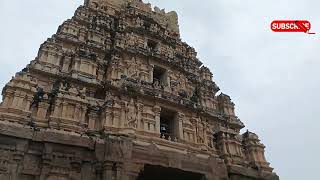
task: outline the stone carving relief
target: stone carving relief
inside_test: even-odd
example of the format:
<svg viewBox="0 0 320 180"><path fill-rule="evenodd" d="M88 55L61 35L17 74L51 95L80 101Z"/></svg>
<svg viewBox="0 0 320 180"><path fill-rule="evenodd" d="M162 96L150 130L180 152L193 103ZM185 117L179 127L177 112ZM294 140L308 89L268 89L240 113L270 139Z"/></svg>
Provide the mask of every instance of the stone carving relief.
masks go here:
<svg viewBox="0 0 320 180"><path fill-rule="evenodd" d="M143 130L147 132L156 132L157 128L156 127L156 119L158 115L159 111L158 108L150 106L144 106L142 110L141 108L141 125L140 130Z"/></svg>
<svg viewBox="0 0 320 180"><path fill-rule="evenodd" d="M114 80L118 80L122 78L120 77L124 75L124 71L125 67L124 63L122 63L122 57L118 54L114 54L116 55L112 55L111 59L109 74L110 79Z"/></svg>
<svg viewBox="0 0 320 180"><path fill-rule="evenodd" d="M106 106L105 111L105 126L104 124L105 129L107 129L111 127L114 128L118 128L122 127L122 123L124 125L122 118L122 110L121 112L122 107L122 103L119 98L118 96L113 96L113 95L108 93L107 96Z"/></svg>
<svg viewBox="0 0 320 180"><path fill-rule="evenodd" d="M196 133L194 124L191 123L193 122L191 122L189 117L188 117L186 118L185 118L183 122L184 128L184 140L188 141L189 142L195 143L197 142L196 139L197 134Z"/></svg>
<svg viewBox="0 0 320 180"><path fill-rule="evenodd" d="M126 108L126 118L127 120L125 126L127 127L131 127L136 128L137 126L137 116L138 112L135 104L133 99L132 98L128 104L127 101L125 106Z"/></svg>
<svg viewBox="0 0 320 180"><path fill-rule="evenodd" d="M127 67L125 75L129 78L137 79L138 77L138 73L137 71L138 67L137 67L138 65L135 58L133 57L132 56L131 60L125 60L125 63Z"/></svg>
<svg viewBox="0 0 320 180"><path fill-rule="evenodd" d="M8 170L9 164L10 159L9 159L11 155L8 151L1 149L0 150L0 155L1 153L0 162L0 178L2 174L4 177L6 173L7 175L9 168Z"/></svg>
<svg viewBox="0 0 320 180"><path fill-rule="evenodd" d="M125 57L125 59L123 60L119 58L114 58L110 68L111 70L110 74L112 78L115 82L121 79L129 79L139 83L139 82L143 81L144 82L150 82L152 70L152 66L147 63L143 62L141 59L129 56L130 57Z"/></svg>
<svg viewBox="0 0 320 180"><path fill-rule="evenodd" d="M205 143L206 131L206 127L205 123L203 123L199 118L195 118L197 119L195 120L197 124L197 142L201 144L204 144Z"/></svg>
<svg viewBox="0 0 320 180"><path fill-rule="evenodd" d="M130 141L124 139L120 139L119 137L112 136L108 136L107 139L105 146L106 146L105 160L111 160L122 161L131 157L132 151L132 142L128 142Z"/></svg>
<svg viewBox="0 0 320 180"><path fill-rule="evenodd" d="M92 62L92 60L89 60L81 58L75 58L75 62L72 69L74 72L72 76L75 78L78 78L80 74L81 75L84 77L88 77L90 79L96 79L97 72L98 66L96 62Z"/></svg>
<svg viewBox="0 0 320 180"><path fill-rule="evenodd" d="M130 33L126 34L126 43L129 48L134 48L136 46L138 37L133 33L128 34Z"/></svg>

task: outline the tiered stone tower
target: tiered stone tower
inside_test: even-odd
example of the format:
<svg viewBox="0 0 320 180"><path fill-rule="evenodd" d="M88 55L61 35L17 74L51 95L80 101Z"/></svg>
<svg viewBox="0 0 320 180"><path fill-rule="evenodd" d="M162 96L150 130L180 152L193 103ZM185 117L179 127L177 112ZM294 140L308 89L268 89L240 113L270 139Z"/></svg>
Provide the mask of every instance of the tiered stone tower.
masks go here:
<svg viewBox="0 0 320 180"><path fill-rule="evenodd" d="M59 28L58 32L41 45L38 55L26 68L16 74L3 90L3 101L0 107L0 179L11 180L164 180L185 179L196 180L274 180L278 179L264 156L264 145L260 143L258 136L250 131L240 136L240 131L244 126L234 113L234 105L228 95L223 94L217 95L219 88L212 79L212 72L197 59L195 50L180 39L177 14L173 11L168 13L156 7L152 10L150 4L146 4L139 0L86 0L83 6L77 9L73 18L64 22Z"/></svg>

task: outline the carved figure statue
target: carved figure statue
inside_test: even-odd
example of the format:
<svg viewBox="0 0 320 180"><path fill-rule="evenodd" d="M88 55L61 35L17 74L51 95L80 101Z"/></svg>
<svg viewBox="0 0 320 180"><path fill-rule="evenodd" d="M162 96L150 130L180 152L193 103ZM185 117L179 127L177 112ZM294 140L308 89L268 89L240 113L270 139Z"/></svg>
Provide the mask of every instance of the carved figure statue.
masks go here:
<svg viewBox="0 0 320 180"><path fill-rule="evenodd" d="M77 95L78 91L77 88L73 87L72 86L69 90L69 93L72 95Z"/></svg>
<svg viewBox="0 0 320 180"><path fill-rule="evenodd" d="M134 129L137 125L137 110L133 99L131 99L129 103L126 103L126 118L127 120L126 125L129 127L134 127Z"/></svg>
<svg viewBox="0 0 320 180"><path fill-rule="evenodd" d="M60 86L59 90L63 92L64 91L68 91L68 87L67 83L65 83L61 82L60 85Z"/></svg>
<svg viewBox="0 0 320 180"><path fill-rule="evenodd" d="M136 64L136 62L135 58L132 58L131 61L129 61L127 62L128 66L127 72L127 76L131 78L137 78L138 76L137 68L135 64Z"/></svg>
<svg viewBox="0 0 320 180"><path fill-rule="evenodd" d="M138 17L136 20L136 24L138 27L142 27L143 25L143 20L142 20Z"/></svg>
<svg viewBox="0 0 320 180"><path fill-rule="evenodd" d="M82 88L84 89L78 89L78 95L82 98L84 99L86 96L86 87Z"/></svg>
<svg viewBox="0 0 320 180"><path fill-rule="evenodd" d="M127 35L126 39L127 37L127 44L129 47L133 47L135 45L135 41L136 39L133 34L132 32L131 34Z"/></svg>
<svg viewBox="0 0 320 180"><path fill-rule="evenodd" d="M205 128L205 124L204 126L203 122L199 121L197 123L198 127L197 128L198 130L197 135L197 139L198 143L204 143L204 139L205 133L204 134Z"/></svg>

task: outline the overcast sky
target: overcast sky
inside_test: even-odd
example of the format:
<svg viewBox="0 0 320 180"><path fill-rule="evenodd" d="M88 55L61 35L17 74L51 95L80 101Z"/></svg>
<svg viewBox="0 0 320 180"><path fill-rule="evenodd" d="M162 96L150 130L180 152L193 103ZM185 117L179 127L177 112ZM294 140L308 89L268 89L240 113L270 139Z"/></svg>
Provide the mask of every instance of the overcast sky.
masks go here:
<svg viewBox="0 0 320 180"><path fill-rule="evenodd" d="M183 40L197 49L200 60L211 69L214 74L214 79L223 91L231 96L236 105L237 113L248 129L258 134L266 146L267 158L280 176L281 180L317 180L319 176L320 148L319 140L320 78L319 74L320 60L318 53L320 52L320 2L316 0L221 0L150 0L152 4L168 10L176 10L179 15L180 29ZM75 10L83 1L79 0L0 0L0 20L1 24L0 33L0 86L3 87L15 73L20 70L36 56L40 44L53 34L61 23L72 16ZM276 19L307 19L313 24L312 32L316 32L316 35L309 35L301 33L273 33L270 29L270 23Z"/></svg>

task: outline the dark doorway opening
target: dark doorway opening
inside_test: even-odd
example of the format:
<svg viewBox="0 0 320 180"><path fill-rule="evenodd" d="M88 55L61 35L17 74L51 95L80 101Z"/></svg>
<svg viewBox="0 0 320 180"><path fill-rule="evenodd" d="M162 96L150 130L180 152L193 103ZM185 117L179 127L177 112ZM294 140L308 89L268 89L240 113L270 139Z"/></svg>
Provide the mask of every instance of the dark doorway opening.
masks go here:
<svg viewBox="0 0 320 180"><path fill-rule="evenodd" d="M156 66L154 67L153 76L153 81L154 85L155 83L161 86L166 86L166 81L167 77L166 79L167 70L163 68Z"/></svg>
<svg viewBox="0 0 320 180"><path fill-rule="evenodd" d="M158 43L154 41L150 40L147 41L147 46L149 51L157 51L158 49Z"/></svg>
<svg viewBox="0 0 320 180"><path fill-rule="evenodd" d="M169 137L173 140L175 137L175 124L176 112L168 110L169 109L162 108L160 115L160 129L161 137L165 139L168 139Z"/></svg>
<svg viewBox="0 0 320 180"><path fill-rule="evenodd" d="M205 179L203 174L202 176L202 174L185 171L178 169L171 168L167 168L160 166L149 165L145 165L144 170L145 171L141 172L137 180L201 180Z"/></svg>

